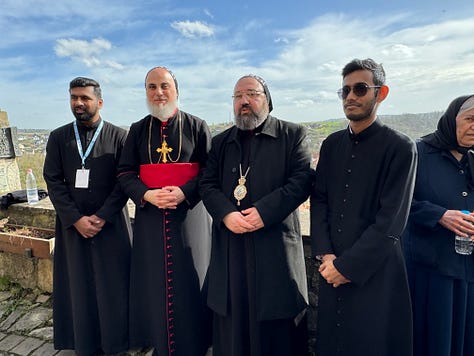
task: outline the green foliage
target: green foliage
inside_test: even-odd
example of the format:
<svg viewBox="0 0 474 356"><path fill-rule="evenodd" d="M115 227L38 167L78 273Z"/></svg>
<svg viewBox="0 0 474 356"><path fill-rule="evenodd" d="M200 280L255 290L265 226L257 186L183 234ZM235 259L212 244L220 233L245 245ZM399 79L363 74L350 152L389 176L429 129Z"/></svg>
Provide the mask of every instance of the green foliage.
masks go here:
<svg viewBox="0 0 474 356"><path fill-rule="evenodd" d="M10 291L13 295L17 296L23 296L26 292L27 294L27 289L23 288L17 283L11 280L11 278L7 276L3 276L1 277L0 278L0 291Z"/></svg>
<svg viewBox="0 0 474 356"><path fill-rule="evenodd" d="M4 291L9 290L12 283L10 279L8 277L4 276L3 276L1 277L0 278L0 291Z"/></svg>
<svg viewBox="0 0 474 356"><path fill-rule="evenodd" d="M3 303L3 311L4 315L8 315L22 306L26 306L30 303L24 298L31 293L31 290L26 288L21 287L21 285L17 283L12 281L9 277L5 276L0 277L0 291L6 291L12 294L6 303Z"/></svg>

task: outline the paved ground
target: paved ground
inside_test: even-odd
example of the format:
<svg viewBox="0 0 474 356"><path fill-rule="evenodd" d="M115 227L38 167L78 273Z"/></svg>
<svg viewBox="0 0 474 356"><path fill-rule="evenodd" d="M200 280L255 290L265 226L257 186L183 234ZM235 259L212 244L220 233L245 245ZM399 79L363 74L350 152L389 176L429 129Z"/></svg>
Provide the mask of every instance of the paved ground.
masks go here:
<svg viewBox="0 0 474 356"><path fill-rule="evenodd" d="M52 340L53 336L52 319L52 302L51 297L48 293L41 294L30 292L16 288L6 291L1 291L2 287L0 278L0 356L75 356L75 352L71 351L62 351L54 350ZM309 211L306 206L306 209L300 209L303 236L309 234ZM146 351L131 351L122 356L151 356L152 351L144 350ZM209 351L206 356L212 356L212 351ZM17 294L21 294L19 298Z"/></svg>
<svg viewBox="0 0 474 356"><path fill-rule="evenodd" d="M76 356L75 352L63 350L59 351L54 349L52 341L53 334L52 323L52 319L51 296L47 294L26 293L18 289L11 291L0 291L0 356ZM124 355L142 356L151 356L152 351L130 351Z"/></svg>
<svg viewBox="0 0 474 356"><path fill-rule="evenodd" d="M69 350L63 350L59 351L54 349L52 338L53 338L51 296L48 294L39 294L16 287L11 290L5 291L0 291L0 356L75 356L76 352ZM112 356L151 356L153 350L135 350L122 354ZM211 349L206 356L212 356Z"/></svg>

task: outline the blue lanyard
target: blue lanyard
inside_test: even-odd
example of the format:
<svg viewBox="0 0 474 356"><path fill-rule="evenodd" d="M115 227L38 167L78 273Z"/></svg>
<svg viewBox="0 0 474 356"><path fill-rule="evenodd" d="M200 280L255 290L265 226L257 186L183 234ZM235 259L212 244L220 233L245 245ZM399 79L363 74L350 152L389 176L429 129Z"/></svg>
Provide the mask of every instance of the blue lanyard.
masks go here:
<svg viewBox="0 0 474 356"><path fill-rule="evenodd" d="M102 129L103 125L103 121L102 119L90 143L87 148L86 152L84 154L82 144L80 139L76 121L73 123L76 141L79 154L81 158L82 164L82 168L84 168L86 159L89 155Z"/></svg>

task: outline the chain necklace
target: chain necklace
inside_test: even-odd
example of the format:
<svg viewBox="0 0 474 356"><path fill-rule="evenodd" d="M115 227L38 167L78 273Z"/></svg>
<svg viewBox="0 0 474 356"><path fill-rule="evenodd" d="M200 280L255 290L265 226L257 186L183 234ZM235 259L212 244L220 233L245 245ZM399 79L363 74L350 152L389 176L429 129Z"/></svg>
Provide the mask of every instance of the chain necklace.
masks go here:
<svg viewBox="0 0 474 356"><path fill-rule="evenodd" d="M169 161L172 163L178 162L180 158L182 147L182 138L183 132L181 111L178 110L178 114L179 134L179 148L177 157L173 160L170 154L174 150L170 146L169 148L165 137L163 137L161 147L156 148L156 152L160 153L157 163L161 162L166 163ZM148 134L148 151L149 161L152 165L151 147L152 127L154 119L152 116L150 119Z"/></svg>
<svg viewBox="0 0 474 356"><path fill-rule="evenodd" d="M237 201L237 206L240 206L240 201L244 199L247 194L247 189L245 185L246 181L246 178L250 170L250 164L248 167L244 175L242 173L242 165L240 164L239 163L240 177L238 180L238 185L235 187L234 192L234 196Z"/></svg>

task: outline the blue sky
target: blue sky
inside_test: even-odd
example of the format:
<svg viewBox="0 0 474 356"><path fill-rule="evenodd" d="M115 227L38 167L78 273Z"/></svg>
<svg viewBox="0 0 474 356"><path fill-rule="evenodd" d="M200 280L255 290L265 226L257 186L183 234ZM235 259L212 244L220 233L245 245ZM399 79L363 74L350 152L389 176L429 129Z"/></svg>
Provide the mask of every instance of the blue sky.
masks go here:
<svg viewBox="0 0 474 356"><path fill-rule="evenodd" d="M474 92L474 2L465 0L437 1L420 0L376 1L322 1L318 0L292 1L151 1L60 0L2 0L0 7L0 109L8 112L10 125L20 128L54 128L73 120L68 101L68 82L76 76L94 77L102 84L104 100L103 118L116 124L127 126L147 115L143 82L146 71L155 66L167 66L176 74L180 88L180 108L213 123L229 122L233 118L231 94L236 80L243 75L253 73L262 76L268 83L274 102L274 116L296 122L325 120L344 117L336 91L341 85L341 69L350 59L370 57L384 64L391 93L379 109L380 114L418 113L444 110L450 101L458 96Z"/></svg>

